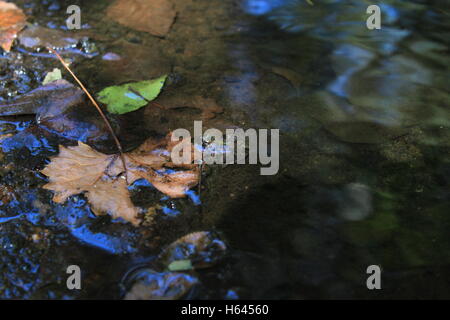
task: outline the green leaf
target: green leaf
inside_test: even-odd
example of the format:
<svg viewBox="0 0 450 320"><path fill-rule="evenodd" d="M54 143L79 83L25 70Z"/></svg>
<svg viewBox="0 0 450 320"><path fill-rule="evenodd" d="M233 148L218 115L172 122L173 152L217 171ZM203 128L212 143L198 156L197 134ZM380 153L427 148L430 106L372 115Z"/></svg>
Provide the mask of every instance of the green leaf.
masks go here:
<svg viewBox="0 0 450 320"><path fill-rule="evenodd" d="M45 85L49 83L53 82L57 80L62 79L62 77L61 70L57 68L54 68L53 71L49 72L45 77L43 81L43 85Z"/></svg>
<svg viewBox="0 0 450 320"><path fill-rule="evenodd" d="M187 259L185 260L178 260L174 261L169 264L168 269L170 271L179 271L192 270L193 268L191 261L192 260Z"/></svg>
<svg viewBox="0 0 450 320"><path fill-rule="evenodd" d="M111 113L118 114L122 114L137 110L156 98L159 94L165 82L167 75L164 75L156 79L126 84L119 86L113 86L105 88L97 94L97 97L100 102L107 105L107 110Z"/></svg>

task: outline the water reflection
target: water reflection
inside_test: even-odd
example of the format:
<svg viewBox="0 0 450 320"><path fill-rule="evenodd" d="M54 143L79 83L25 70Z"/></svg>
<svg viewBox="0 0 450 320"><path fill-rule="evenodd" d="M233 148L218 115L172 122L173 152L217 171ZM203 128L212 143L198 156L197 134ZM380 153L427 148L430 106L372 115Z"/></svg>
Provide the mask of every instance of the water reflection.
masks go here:
<svg viewBox="0 0 450 320"><path fill-rule="evenodd" d="M266 14L270 12L274 9L282 5L285 1L286 0L245 0L243 4L243 7L246 12L253 15L262 15Z"/></svg>
<svg viewBox="0 0 450 320"><path fill-rule="evenodd" d="M378 30L368 30L366 23L367 16L366 9L369 3L362 1L344 0L314 1L314 6L304 0L254 1L243 1L243 6L246 12L252 15L261 15L277 25L279 29L291 35L288 41L299 41L306 36L315 38L330 44L333 48L324 62L328 59L334 77L329 78L325 87L308 97L309 106L305 111L341 140L349 142L376 143L386 141L385 138L405 134L405 128L418 125L425 126L448 126L450 117L448 82L450 60L447 54L447 43L439 39L431 26L450 27L444 22L448 20L439 8L409 1L391 0L380 4L382 15L382 28ZM239 88L246 87L249 93L253 92L247 80L254 71L244 70ZM277 62L292 65L286 58L294 53L290 52L276 58ZM274 51L275 41L266 44L266 50ZM436 143L432 137L423 136L423 142ZM237 52L245 52L244 47L230 54L234 57ZM426 25L421 21L423 16L427 17ZM258 81L255 75L250 81ZM230 91L230 98L235 95ZM244 55L240 54L241 62Z"/></svg>
<svg viewBox="0 0 450 320"><path fill-rule="evenodd" d="M94 217L83 197L74 197L63 205L51 203L51 194L40 189L42 182L29 172L42 167L45 158L56 153L59 142L31 129L28 121L0 123L4 137L1 144L6 157L14 156L14 172L4 171L3 187L14 187L17 199L3 199L0 214L0 245L3 251L1 258L0 296L5 297L25 297L33 282L39 286L55 279L54 275L43 278L43 274L63 270L70 261L86 261L103 275L95 277L94 289L118 279L109 270L134 265L129 256L142 256L146 258L178 234L194 231L206 224L224 232L236 261L229 273L240 276L227 293L227 298L311 298L362 297L366 294L364 272L369 264L382 264L387 281L382 294L409 297L419 294L427 298L433 294L417 285L418 276L450 263L449 220L450 186L449 134L448 47L449 24L443 1L408 1L390 0L382 2L382 30L369 31L366 27L366 9L370 1L306 0L241 0L242 13L231 16L220 13L209 23L202 19L228 1L209 0L192 2L197 10L182 11L169 36L156 42L142 33L130 40L132 32L114 26L117 38L151 44L173 60L175 73L188 81L173 88L173 94L205 94L219 100L227 110L215 119L227 123L229 114L235 126L279 128L282 135L280 174L272 178L260 177L245 166L217 168L206 174L206 190L202 191L201 214L190 214L201 210L198 194L190 192L187 199L174 201L155 192L149 183L138 180L130 189L137 206L150 209L145 222L157 217L156 228L145 226L139 229L104 217ZM13 72L0 76L4 88L17 82L17 92L2 99L28 91L42 80L40 75L48 66L33 64L33 73L16 71L16 79L9 79ZM94 75L111 74L108 69L90 65L80 76L96 86L106 83ZM124 69L137 68L150 72L155 66L141 67L154 60L146 54L135 59ZM41 53L27 50L16 56L17 60L53 62L49 59L39 59ZM101 40L97 59L118 59L107 52L111 43ZM11 70L10 56L2 55L0 61ZM448 288L443 288L438 297L449 296ZM105 256L118 257L116 267ZM49 290L48 297L64 297ZM180 128L190 124L180 117ZM442 282L438 275L432 285ZM82 64L74 63L78 73Z"/></svg>
<svg viewBox="0 0 450 320"><path fill-rule="evenodd" d="M303 0L267 1L241 1L249 24L232 40L227 53L233 64L233 77L225 79L227 97L235 108L249 112L252 125L279 128L282 135L281 160L282 170L290 180L284 181L282 177L258 190L244 194L234 209L239 214L225 218L222 226L240 249L245 250L240 260L244 266L258 264L258 276L268 285L254 285L257 297L270 297L278 287L277 295L311 297L311 286L321 291L319 297L360 297L358 289L365 281L362 275L369 264L382 263L392 285L383 296L406 297L417 295L420 281L410 274L423 274L449 262L448 219L448 179L450 135L450 110L448 37L449 33L448 5L441 1L432 2L391 0L381 3L382 29L370 31L366 26L368 1L318 0L312 5ZM431 280L435 284L449 273L442 273ZM242 232L237 231L233 219L243 224ZM448 296L449 292L445 287L436 296ZM296 179L307 185L296 188ZM288 69L295 77L277 70ZM276 273L290 268L292 272L285 274ZM395 286L405 288L404 293L395 290ZM264 257L255 262L254 253ZM276 235L273 240L267 239L268 233ZM306 284L305 292L297 289ZM424 295L433 296L428 290Z"/></svg>

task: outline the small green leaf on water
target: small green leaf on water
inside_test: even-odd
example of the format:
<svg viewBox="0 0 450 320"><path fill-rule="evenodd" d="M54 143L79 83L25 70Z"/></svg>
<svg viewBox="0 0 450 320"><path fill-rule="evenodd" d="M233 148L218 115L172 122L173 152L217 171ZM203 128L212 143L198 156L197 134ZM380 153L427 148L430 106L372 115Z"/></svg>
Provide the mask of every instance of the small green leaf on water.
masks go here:
<svg viewBox="0 0 450 320"><path fill-rule="evenodd" d="M54 82L54 81L62 79L62 77L61 70L57 68L54 68L53 71L49 72L45 77L43 81L43 85L45 85L49 83Z"/></svg>
<svg viewBox="0 0 450 320"><path fill-rule="evenodd" d="M192 270L193 268L191 261L192 260L187 259L185 260L178 260L174 261L169 264L168 269L170 271L179 271Z"/></svg>
<svg viewBox="0 0 450 320"><path fill-rule="evenodd" d="M99 92L97 96L99 101L107 105L107 110L111 113L118 114L122 114L134 111L148 104L148 102L154 100L159 94L165 82L167 75L164 75L156 79L138 82L130 83L118 86L114 86L108 87Z"/></svg>

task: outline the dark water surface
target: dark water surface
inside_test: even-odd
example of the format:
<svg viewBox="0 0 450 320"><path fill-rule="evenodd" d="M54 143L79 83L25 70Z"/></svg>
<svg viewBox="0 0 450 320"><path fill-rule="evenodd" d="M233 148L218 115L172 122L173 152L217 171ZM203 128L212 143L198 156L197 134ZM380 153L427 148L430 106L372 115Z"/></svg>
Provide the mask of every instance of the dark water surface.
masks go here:
<svg viewBox="0 0 450 320"><path fill-rule="evenodd" d="M73 144L73 139L38 127L33 116L1 117L2 146L0 176L0 298L122 298L127 290L122 278L139 266L149 266L167 244L193 231L215 231L228 245L227 257L218 264L192 273L200 282L187 297L214 298L450 298L450 117L449 74L450 5L448 1L382 1L382 30L366 29L366 7L378 1L313 0L314 6L303 0L174 0L178 14L170 33L163 39L116 24L103 15L110 1L13 1L26 11L30 23L72 34L64 29L67 5L77 4L81 6L84 38L67 50L74 70L93 93L109 85L152 78L170 71L169 82L160 98L174 97L187 100L195 95L214 99L225 111L202 124L207 128L280 128L280 169L276 176L261 176L257 165L207 166L202 180L201 205L194 196L176 200L169 199L149 185L141 182L131 188L135 205L157 209L152 221L138 228L122 221L113 221L107 216L95 217L83 195L71 197L64 205L51 202L52 193L41 188L47 179L38 172L58 150L58 144ZM36 88L58 62L43 52L16 45L10 54L0 53L0 104ZM162 134L177 128L191 128L200 115L190 108L161 110L148 107L117 120L124 123L120 133L131 146L153 132ZM83 290L66 290L66 267L74 263L83 271ZM366 285L368 265L382 266L382 290L368 291ZM126 63L114 64L102 58L108 52L126 57Z"/></svg>

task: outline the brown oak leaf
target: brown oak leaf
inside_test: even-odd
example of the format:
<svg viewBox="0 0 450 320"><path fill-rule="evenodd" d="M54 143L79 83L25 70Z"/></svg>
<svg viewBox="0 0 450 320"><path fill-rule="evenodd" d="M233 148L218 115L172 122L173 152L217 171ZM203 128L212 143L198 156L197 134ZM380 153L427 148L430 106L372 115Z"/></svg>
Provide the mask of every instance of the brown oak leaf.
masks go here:
<svg viewBox="0 0 450 320"><path fill-rule="evenodd" d="M136 225L140 222L138 218L138 210L132 203L127 186L140 179L147 179L155 188L173 198L185 197L187 190L197 184L199 176L198 167L192 164L176 165L170 160L170 152L177 142L170 142L170 135L163 139L157 139L151 138L147 140L137 149L124 155L127 168L127 180L125 177L125 173L121 159L118 155L106 155L95 150L82 142L78 142L78 146L66 147L60 145L60 153L56 156L51 158L51 162L40 172L49 177L49 182L42 188L54 191L53 201L61 204L70 196L84 192L94 213L98 215L109 214L114 218L120 217Z"/></svg>
<svg viewBox="0 0 450 320"><path fill-rule="evenodd" d="M26 21L26 17L22 10L15 5L15 4L3 1L0 1L0 45L6 52L10 51L12 44L17 34L25 25Z"/></svg>
<svg viewBox="0 0 450 320"><path fill-rule="evenodd" d="M107 16L117 22L121 24L136 30L147 32L153 35L161 37L165 36L169 31L174 21L176 14L172 0L117 0L107 8Z"/></svg>

